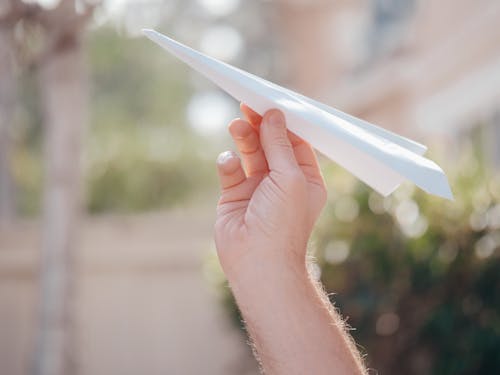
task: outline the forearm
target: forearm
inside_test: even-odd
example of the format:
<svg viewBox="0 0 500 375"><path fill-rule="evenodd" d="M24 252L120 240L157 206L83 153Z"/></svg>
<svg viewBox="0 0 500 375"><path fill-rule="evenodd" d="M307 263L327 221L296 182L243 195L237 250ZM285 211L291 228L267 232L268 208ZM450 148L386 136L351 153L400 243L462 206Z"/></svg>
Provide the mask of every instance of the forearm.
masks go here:
<svg viewBox="0 0 500 375"><path fill-rule="evenodd" d="M269 374L359 374L364 372L359 354L345 330L341 318L337 315L324 294L309 278L305 266L305 248L312 228L326 202L326 189L314 151L309 144L287 130L284 116L280 111L270 110L262 117L252 111L241 107L252 124L241 120L234 120L230 126L230 132L242 156L246 171L235 154L222 153L218 160L218 169L222 191L218 206L215 237L219 257L245 321L255 349L265 371Z"/></svg>
<svg viewBox="0 0 500 375"><path fill-rule="evenodd" d="M243 316L257 355L265 372L269 374L360 374L364 372L359 354L345 330L343 321L331 306L323 292L308 276L305 265L293 265L270 261L259 263L258 268L253 268L247 272L243 270L229 280L237 302Z"/></svg>

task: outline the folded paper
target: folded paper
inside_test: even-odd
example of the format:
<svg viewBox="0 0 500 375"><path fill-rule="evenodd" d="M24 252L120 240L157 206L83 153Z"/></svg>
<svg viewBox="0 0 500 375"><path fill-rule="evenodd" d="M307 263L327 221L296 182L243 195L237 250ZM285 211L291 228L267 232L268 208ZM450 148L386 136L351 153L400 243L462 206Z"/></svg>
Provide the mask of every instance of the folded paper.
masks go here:
<svg viewBox="0 0 500 375"><path fill-rule="evenodd" d="M284 113L288 129L310 143L314 148L346 169L384 196L389 195L406 179L411 181L428 193L451 199L452 195L446 175L436 163L422 156L426 150L425 146L316 101L201 53L153 30L142 30L146 36L213 82L237 100L246 104L262 116L268 109L277 108Z"/></svg>

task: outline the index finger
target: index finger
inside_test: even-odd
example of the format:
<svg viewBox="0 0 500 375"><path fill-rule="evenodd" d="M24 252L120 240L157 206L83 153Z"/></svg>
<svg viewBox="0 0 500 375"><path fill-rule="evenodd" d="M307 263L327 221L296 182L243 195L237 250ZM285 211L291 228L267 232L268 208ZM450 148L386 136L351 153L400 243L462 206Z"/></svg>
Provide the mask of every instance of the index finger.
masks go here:
<svg viewBox="0 0 500 375"><path fill-rule="evenodd" d="M240 108L242 112L245 116L252 127L258 132L262 121L262 116L260 115L245 104L241 102L240 107Z"/></svg>
<svg viewBox="0 0 500 375"><path fill-rule="evenodd" d="M307 178L311 181L318 181L322 182L322 177L317 158L310 144L292 132L287 131L288 137L292 145L297 162ZM262 116L249 107L245 103L241 103L240 108L242 112L248 120L252 127L258 131L262 121Z"/></svg>
<svg viewBox="0 0 500 375"><path fill-rule="evenodd" d="M254 129L258 131L262 121L263 117L256 112L244 103L240 103L240 108L242 112L245 116L250 124ZM290 139L291 143L295 146L303 142L302 138L289 131L287 131L289 139Z"/></svg>

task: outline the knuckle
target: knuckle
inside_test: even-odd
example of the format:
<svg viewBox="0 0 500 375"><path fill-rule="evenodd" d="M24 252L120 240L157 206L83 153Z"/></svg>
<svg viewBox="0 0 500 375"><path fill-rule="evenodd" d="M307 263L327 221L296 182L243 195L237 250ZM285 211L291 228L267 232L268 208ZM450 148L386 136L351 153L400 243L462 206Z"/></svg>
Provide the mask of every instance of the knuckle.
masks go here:
<svg viewBox="0 0 500 375"><path fill-rule="evenodd" d="M288 139L289 138L284 137L280 135L275 135L272 140L272 144L277 147L279 147L285 149L292 149L292 147Z"/></svg>
<svg viewBox="0 0 500 375"><path fill-rule="evenodd" d="M241 154L245 155L249 155L254 154L260 150L260 144L256 141L251 140L253 141L249 142L243 143L240 145L240 150Z"/></svg>

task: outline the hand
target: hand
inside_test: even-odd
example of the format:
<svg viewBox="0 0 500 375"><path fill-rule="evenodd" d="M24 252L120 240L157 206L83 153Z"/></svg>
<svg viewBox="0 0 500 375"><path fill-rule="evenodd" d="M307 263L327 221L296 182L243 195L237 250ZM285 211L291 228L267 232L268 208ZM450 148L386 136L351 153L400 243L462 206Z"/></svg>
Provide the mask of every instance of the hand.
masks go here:
<svg viewBox="0 0 500 375"><path fill-rule="evenodd" d="M305 258L307 243L314 224L326 201L326 191L317 160L311 146L295 135L287 131L283 114L276 110L268 111L263 118L242 104L242 110L249 122L239 119L231 122L229 129L243 160L245 171L238 156L231 152L221 153L217 162L222 191L216 212L215 239L220 261L244 320L258 358L265 373L280 374L341 374L366 374L360 356L344 328L342 320L331 306L327 296L307 275Z"/></svg>
<svg viewBox="0 0 500 375"><path fill-rule="evenodd" d="M215 227L215 239L220 261L224 271L230 282L249 269L271 264L295 268L305 272L305 259L307 243L314 225L326 201L326 189L314 151L308 143L287 130L283 114L277 110L270 110L262 117L243 104L240 108L248 120L234 119L229 126L230 133L243 159L244 170L240 158L233 152L227 151L219 155L217 165L222 191L217 208L217 217Z"/></svg>

